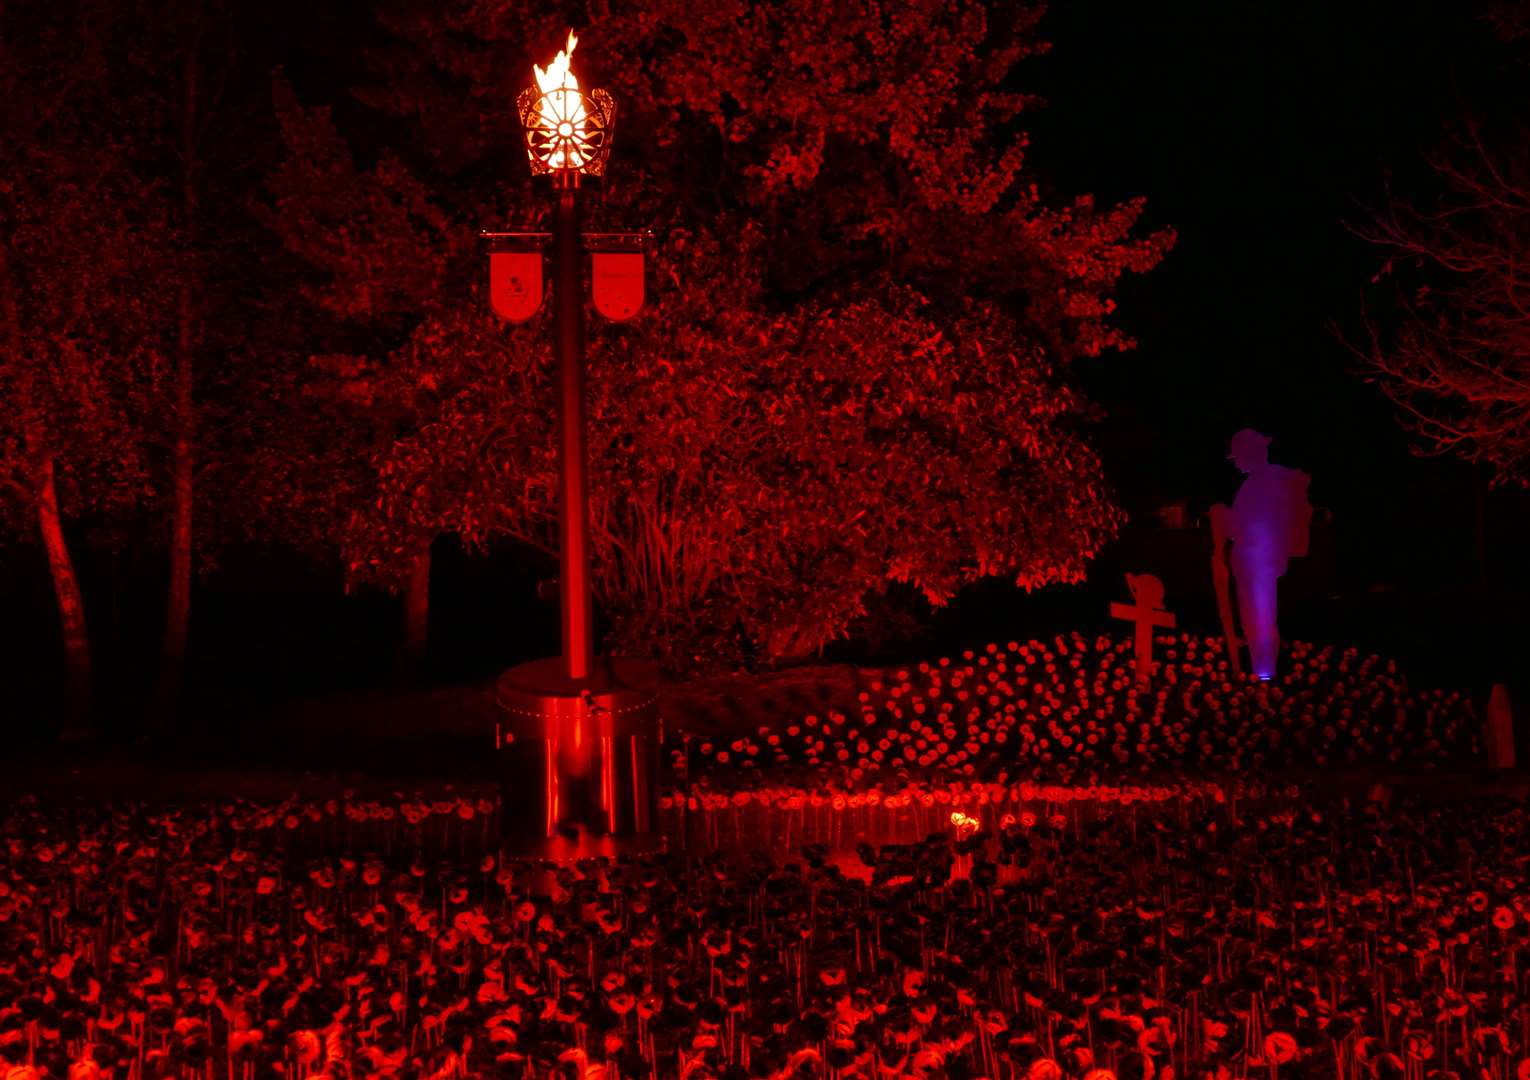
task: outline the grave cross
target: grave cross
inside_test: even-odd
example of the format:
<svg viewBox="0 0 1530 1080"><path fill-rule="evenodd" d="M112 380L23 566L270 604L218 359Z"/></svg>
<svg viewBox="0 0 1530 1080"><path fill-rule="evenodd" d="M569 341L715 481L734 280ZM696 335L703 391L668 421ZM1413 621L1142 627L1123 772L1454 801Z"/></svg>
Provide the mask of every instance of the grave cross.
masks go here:
<svg viewBox="0 0 1530 1080"><path fill-rule="evenodd" d="M1138 682L1144 684L1150 680L1153 669L1152 652L1154 627L1172 628L1176 626L1176 617L1162 608L1164 590L1161 581L1153 575L1135 575L1128 573L1126 577L1134 599L1134 604L1111 603L1110 613L1114 617L1135 623L1135 665Z"/></svg>

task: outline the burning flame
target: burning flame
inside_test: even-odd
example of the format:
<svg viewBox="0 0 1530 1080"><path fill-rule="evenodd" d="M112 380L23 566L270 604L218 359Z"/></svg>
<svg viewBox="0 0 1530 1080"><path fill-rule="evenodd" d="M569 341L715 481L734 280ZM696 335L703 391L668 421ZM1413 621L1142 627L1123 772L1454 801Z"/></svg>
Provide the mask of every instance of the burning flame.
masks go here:
<svg viewBox="0 0 1530 1080"><path fill-rule="evenodd" d="M539 118L549 152L545 162L551 169L582 168L586 163L585 143L587 115L584 96L571 69L570 63L578 38L570 29L565 49L561 50L546 69L533 65L536 84L542 95L538 104Z"/></svg>

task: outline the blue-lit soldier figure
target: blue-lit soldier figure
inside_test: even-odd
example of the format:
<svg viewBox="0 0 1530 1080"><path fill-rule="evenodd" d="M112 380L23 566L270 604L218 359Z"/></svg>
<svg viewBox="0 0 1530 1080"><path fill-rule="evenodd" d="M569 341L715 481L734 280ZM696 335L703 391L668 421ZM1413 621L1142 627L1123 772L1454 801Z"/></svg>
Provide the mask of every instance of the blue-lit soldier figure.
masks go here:
<svg viewBox="0 0 1530 1080"><path fill-rule="evenodd" d="M1228 560L1236 586L1239 619L1254 675L1267 680L1275 674L1280 642L1277 626L1277 583L1292 557L1306 556L1312 510L1307 496L1310 477L1304 472L1268 462L1269 437L1247 428L1233 436L1229 458L1246 475L1231 508L1219 503L1211 509L1215 564ZM1219 585L1225 590L1225 574L1219 576ZM1229 646L1233 648L1232 633L1228 626Z"/></svg>

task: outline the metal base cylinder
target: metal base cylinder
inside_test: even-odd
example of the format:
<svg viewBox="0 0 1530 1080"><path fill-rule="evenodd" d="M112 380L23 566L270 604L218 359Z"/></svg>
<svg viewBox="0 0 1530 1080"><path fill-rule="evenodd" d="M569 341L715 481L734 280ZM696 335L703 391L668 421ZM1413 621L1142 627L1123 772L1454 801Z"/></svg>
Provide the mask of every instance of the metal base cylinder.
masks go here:
<svg viewBox="0 0 1530 1080"><path fill-rule="evenodd" d="M662 730L657 710L655 669L648 665L609 659L598 663L590 679L568 680L561 659L552 658L521 664L502 675L496 688L501 717L496 743L501 760L502 828L506 842L539 840L571 832L615 836L639 836L653 833L657 826L657 804Z"/></svg>

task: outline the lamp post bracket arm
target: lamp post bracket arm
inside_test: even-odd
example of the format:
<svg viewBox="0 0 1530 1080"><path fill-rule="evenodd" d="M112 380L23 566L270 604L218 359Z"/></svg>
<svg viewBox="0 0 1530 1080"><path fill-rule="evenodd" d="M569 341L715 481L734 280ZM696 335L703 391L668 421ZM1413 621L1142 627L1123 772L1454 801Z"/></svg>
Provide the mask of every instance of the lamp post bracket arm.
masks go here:
<svg viewBox="0 0 1530 1080"><path fill-rule="evenodd" d="M583 236L587 249L593 252L642 252L652 241L655 235L651 229L640 231L610 232L585 232Z"/></svg>
<svg viewBox="0 0 1530 1080"><path fill-rule="evenodd" d="M505 232L484 230L479 233L480 239L487 241L493 250L508 251L526 251L540 248L550 239L551 234L547 232L527 231Z"/></svg>

